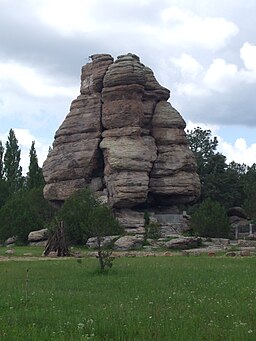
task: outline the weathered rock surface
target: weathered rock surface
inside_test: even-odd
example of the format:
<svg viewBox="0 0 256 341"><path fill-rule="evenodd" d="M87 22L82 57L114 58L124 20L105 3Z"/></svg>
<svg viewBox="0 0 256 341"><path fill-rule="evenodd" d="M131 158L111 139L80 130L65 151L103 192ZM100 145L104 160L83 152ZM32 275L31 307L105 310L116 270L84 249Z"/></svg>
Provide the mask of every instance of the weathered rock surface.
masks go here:
<svg viewBox="0 0 256 341"><path fill-rule="evenodd" d="M113 236L107 236L102 238L101 243L101 247L103 247L110 248L114 242L116 240L121 236L117 236L115 235ZM99 246L98 245L97 237L92 237L87 240L86 245L88 247L91 249L95 249Z"/></svg>
<svg viewBox="0 0 256 341"><path fill-rule="evenodd" d="M248 219L248 216L244 209L240 207L232 207L228 209L227 214L230 217L238 217L246 219Z"/></svg>
<svg viewBox="0 0 256 341"><path fill-rule="evenodd" d="M196 161L188 146L184 130L185 123L180 114L167 101L170 95L170 91L159 84L152 71L141 63L139 57L132 54L119 56L115 62L110 55L100 54L91 56L92 61L82 68L80 95L72 102L69 114L56 132L53 148L43 165L43 172L46 183L44 190L44 197L53 202L61 203L65 200L75 191L86 186L90 186L94 192L117 211L123 209L164 205L168 207L175 204L191 202L198 197L200 190L199 178L196 172Z"/></svg>
<svg viewBox="0 0 256 341"><path fill-rule="evenodd" d="M114 249L117 250L130 250L139 249L142 247L144 240L144 236L142 235L137 235L133 236L124 236L119 238L114 244Z"/></svg>
<svg viewBox="0 0 256 341"><path fill-rule="evenodd" d="M47 240L48 236L48 229L46 228L44 229L43 229L35 231L30 232L28 236L28 241L31 242L37 242Z"/></svg>
<svg viewBox="0 0 256 341"><path fill-rule="evenodd" d="M173 239L165 243L165 247L169 248L170 249L184 250L187 249L196 248L200 246L202 241L201 242L201 238L187 237L182 237L184 238Z"/></svg>
<svg viewBox="0 0 256 341"><path fill-rule="evenodd" d="M17 239L17 237L15 236L11 236L13 237L9 237L7 240L6 239L4 244L8 246L8 245L12 245L15 244L15 243Z"/></svg>

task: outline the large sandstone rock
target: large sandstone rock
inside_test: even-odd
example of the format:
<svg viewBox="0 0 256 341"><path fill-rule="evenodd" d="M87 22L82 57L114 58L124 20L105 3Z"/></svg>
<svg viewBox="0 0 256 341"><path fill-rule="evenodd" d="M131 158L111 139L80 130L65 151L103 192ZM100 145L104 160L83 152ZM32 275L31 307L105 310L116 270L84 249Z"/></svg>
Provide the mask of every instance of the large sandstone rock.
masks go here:
<svg viewBox="0 0 256 341"><path fill-rule="evenodd" d="M80 95L72 102L70 111L56 133L53 148L43 165L43 172L46 183L44 190L45 198L55 203L61 203L79 189L88 186L116 210L131 208L135 210L147 207L152 207L162 205L167 206L194 201L198 197L200 190L199 178L196 172L196 161L188 146L184 129L186 124L180 114L167 102L171 92L158 83L151 69L143 65L138 57L132 54L119 56L115 62L109 54L100 54L91 56L92 61L82 68Z"/></svg>

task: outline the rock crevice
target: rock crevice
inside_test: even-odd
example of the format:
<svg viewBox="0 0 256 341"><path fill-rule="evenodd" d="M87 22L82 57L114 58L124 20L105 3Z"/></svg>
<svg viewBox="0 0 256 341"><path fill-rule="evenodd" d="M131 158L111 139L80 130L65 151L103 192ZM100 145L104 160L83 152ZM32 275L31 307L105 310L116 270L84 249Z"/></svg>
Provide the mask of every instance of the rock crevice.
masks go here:
<svg viewBox="0 0 256 341"><path fill-rule="evenodd" d="M70 111L56 133L52 151L49 154L43 166L43 172L46 183L44 190L45 199L56 202L63 202L76 190L88 186L114 209L135 208L140 206L171 205L191 202L198 197L200 190L200 183L197 175L195 158L189 149L184 131L185 123L180 114L167 101L170 96L170 91L158 83L151 69L143 65L137 55L129 54L120 56L114 61L113 57L107 54L91 55L91 62L82 67L80 94L71 104Z"/></svg>

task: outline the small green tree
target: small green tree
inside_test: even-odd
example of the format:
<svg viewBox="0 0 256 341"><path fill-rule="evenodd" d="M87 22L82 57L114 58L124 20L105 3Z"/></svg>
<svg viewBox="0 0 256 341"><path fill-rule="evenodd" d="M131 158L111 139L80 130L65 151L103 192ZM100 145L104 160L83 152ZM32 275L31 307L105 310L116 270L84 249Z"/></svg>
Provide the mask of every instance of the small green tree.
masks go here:
<svg viewBox="0 0 256 341"><path fill-rule="evenodd" d="M196 211L192 214L190 224L195 233L202 237L216 237L225 238L229 237L230 227L227 215L225 210L223 206L222 206L217 202L213 200L209 198L203 201Z"/></svg>
<svg viewBox="0 0 256 341"><path fill-rule="evenodd" d="M75 192L71 197L66 200L58 213L58 221L64 221L67 234L70 243L74 245L81 245L85 244L87 240L91 235L89 218L89 214L98 204L96 200L88 188Z"/></svg>
<svg viewBox="0 0 256 341"><path fill-rule="evenodd" d="M115 219L110 210L107 206L102 205L98 204L100 205L96 205L92 211L90 211L89 216L91 235L97 238L97 249L99 262L101 271L104 271L107 267L110 268L112 267L112 262L113 258L111 257L112 251L110 250L105 250L102 246L103 237L114 234L119 234L123 232L117 220Z"/></svg>
<svg viewBox="0 0 256 341"><path fill-rule="evenodd" d="M20 165L20 155L21 151L18 145L18 141L16 137L13 129L10 129L7 142L6 143L6 147L4 157L4 176L9 186L11 194L15 192L21 188L23 183L22 173L22 169Z"/></svg>
<svg viewBox="0 0 256 341"><path fill-rule="evenodd" d="M35 146L35 141L32 141L32 143L29 154L30 156L29 170L27 174L27 185L28 189L30 189L42 186L45 182L44 181L42 170L39 166L38 164L38 160L36 151Z"/></svg>
<svg viewBox="0 0 256 341"><path fill-rule="evenodd" d="M111 211L108 207L103 205L97 200L89 189L86 188L73 194L63 205L58 214L58 219L64 222L68 239L71 244L85 244L89 237L97 237L97 243L98 257L100 264L100 268L102 271L107 267L111 267L111 251L103 249L102 244L103 237L115 234L121 234L123 231L118 222L114 217Z"/></svg>

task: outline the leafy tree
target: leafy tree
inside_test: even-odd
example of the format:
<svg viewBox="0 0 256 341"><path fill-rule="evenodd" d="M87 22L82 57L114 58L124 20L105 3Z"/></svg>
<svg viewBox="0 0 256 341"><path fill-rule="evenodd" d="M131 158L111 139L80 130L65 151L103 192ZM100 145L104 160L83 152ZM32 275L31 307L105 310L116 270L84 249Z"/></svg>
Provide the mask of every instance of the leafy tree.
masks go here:
<svg viewBox="0 0 256 341"><path fill-rule="evenodd" d="M217 201L213 201L213 200L209 198L202 202L196 211L192 214L190 223L192 228L199 236L206 237L220 237L225 238L229 237L230 227L226 211L223 206L220 205Z"/></svg>
<svg viewBox="0 0 256 341"><path fill-rule="evenodd" d="M71 244L85 244L87 240L90 236L90 227L88 219L90 210L92 210L98 204L92 193L87 189L75 192L70 198L65 201L58 214L58 219L64 221L68 237Z"/></svg>
<svg viewBox="0 0 256 341"><path fill-rule="evenodd" d="M0 179L0 210L1 208L7 201L10 195L9 191L9 187L7 183L4 179Z"/></svg>
<svg viewBox="0 0 256 341"><path fill-rule="evenodd" d="M66 231L70 242L74 244L84 244L89 237L96 237L97 241L98 259L99 259L100 269L102 272L107 267L111 267L112 265L111 250L103 250L102 243L103 237L114 234L118 234L122 232L122 230L118 222L114 217L111 211L107 206L101 205L88 188L86 188L77 192L66 201L60 210L58 215L58 219L63 221L66 227Z"/></svg>
<svg viewBox="0 0 256 341"><path fill-rule="evenodd" d="M43 228L52 220L55 213L54 208L43 198L43 187L39 188L35 188L29 191L22 190L12 195L12 196L0 210L0 240L3 241L12 236L17 236L19 242L24 244L27 243L27 237L29 232Z"/></svg>
<svg viewBox="0 0 256 341"><path fill-rule="evenodd" d="M256 219L256 164L254 164L250 167L247 167L247 171L245 175L243 177L243 181L242 185L243 185L244 198L243 207L244 207L246 211L252 219Z"/></svg>
<svg viewBox="0 0 256 341"><path fill-rule="evenodd" d="M197 162L198 169L198 173L200 177L204 175L205 174L205 170L204 169L209 160L214 154L216 150L218 143L217 137L211 137L211 130L204 130L200 127L198 127L193 130L189 131L187 131L187 138L189 145L190 149L192 150L195 155Z"/></svg>
<svg viewBox="0 0 256 341"><path fill-rule="evenodd" d="M243 183L243 178L246 170L246 166L232 162L228 165L226 162L226 157L220 153L216 151L218 145L218 141L216 137L212 138L210 130L204 130L198 127L193 130L188 132L187 136L190 148L194 152L197 162L198 167L197 171L199 175L201 184L201 194L199 202L203 202L207 198L217 201L225 207L228 208L232 206L240 206L244 200Z"/></svg>
<svg viewBox="0 0 256 341"><path fill-rule="evenodd" d="M244 185L245 173L246 175L247 168L245 164L240 164L233 161L227 166L226 172L226 176L228 180L227 187L228 185L229 201L229 207L236 206L242 206L243 203L245 198Z"/></svg>
<svg viewBox="0 0 256 341"><path fill-rule="evenodd" d="M101 205L88 188L76 192L68 199L64 203L58 214L58 220L63 220L66 227L68 237L71 244L85 244L89 237L100 237L116 233L121 230L120 229L110 210L104 206Z"/></svg>
<svg viewBox="0 0 256 341"><path fill-rule="evenodd" d="M6 148L4 158L4 176L9 186L11 194L15 192L22 187L23 180L22 175L22 169L20 165L20 153L21 153L20 149L18 145L18 141L16 138L14 131L10 129L7 142L6 143Z"/></svg>
<svg viewBox="0 0 256 341"><path fill-rule="evenodd" d="M112 259L111 257L112 251L108 250L104 250L102 246L103 237L108 235L122 233L122 230L117 220L113 217L112 213L108 207L103 205L98 204L89 212L89 216L90 230L91 235L97 238L97 245L98 257L101 271L104 271L106 267L112 268ZM87 221L86 225L89 223Z"/></svg>
<svg viewBox="0 0 256 341"><path fill-rule="evenodd" d="M42 186L43 184L44 186L44 180L42 170L38 165L38 160L36 151L35 146L35 141L32 141L32 143L29 154L30 155L30 159L29 170L27 174L27 185L28 189L30 189Z"/></svg>

